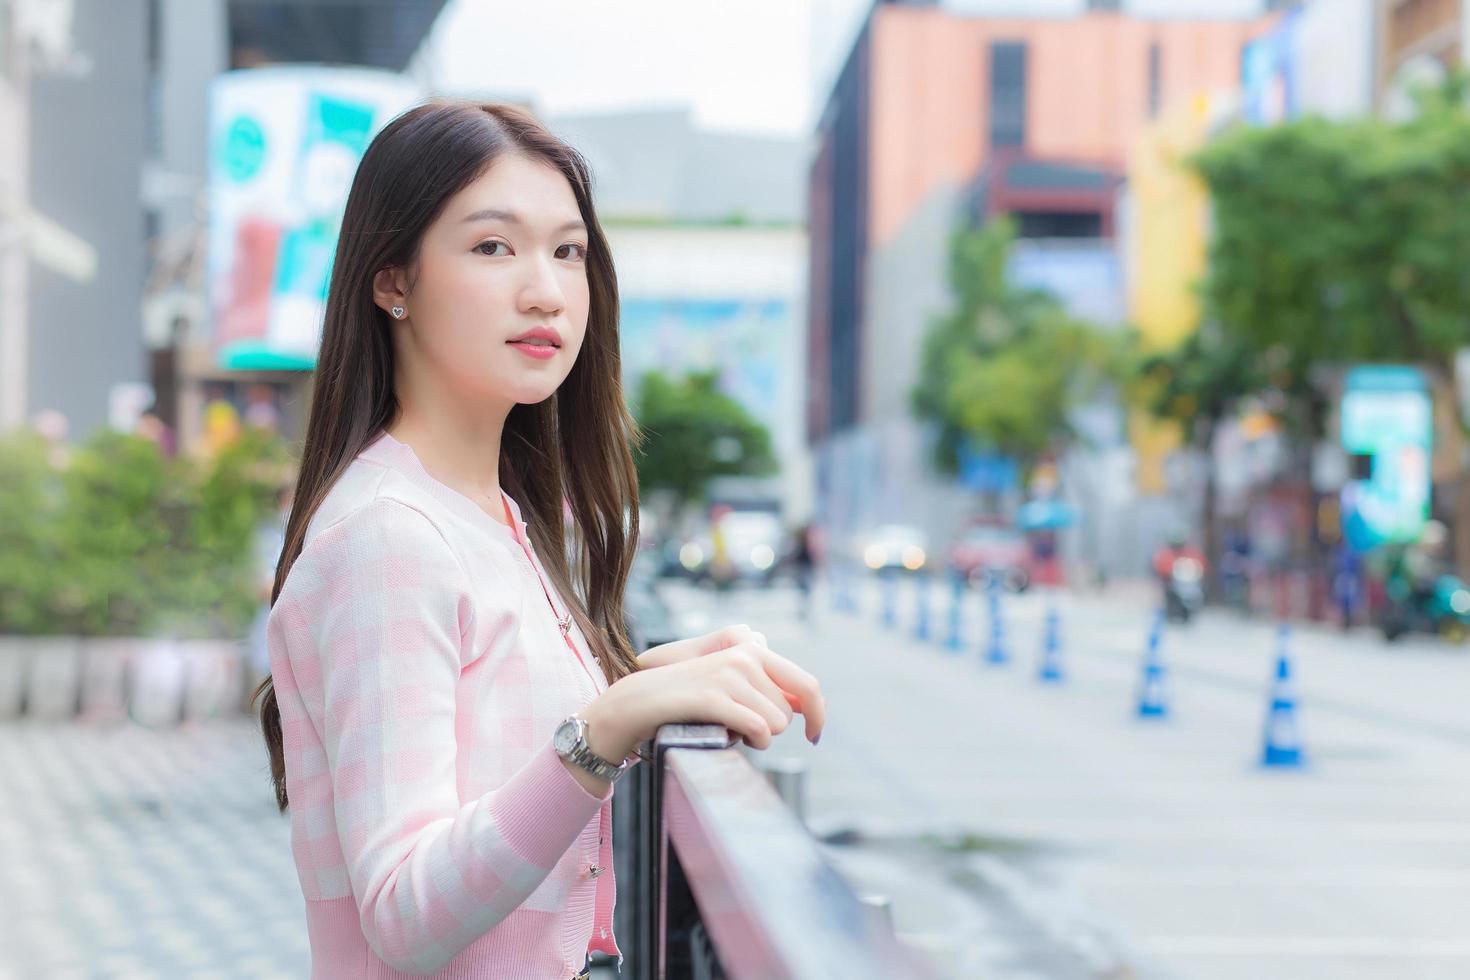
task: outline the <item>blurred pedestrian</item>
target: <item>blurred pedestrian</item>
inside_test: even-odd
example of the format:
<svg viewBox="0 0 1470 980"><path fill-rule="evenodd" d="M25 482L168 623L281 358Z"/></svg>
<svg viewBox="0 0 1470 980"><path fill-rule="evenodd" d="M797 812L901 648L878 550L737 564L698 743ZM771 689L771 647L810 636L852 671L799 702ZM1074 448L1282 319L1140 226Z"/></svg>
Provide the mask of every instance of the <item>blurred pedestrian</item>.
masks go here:
<svg viewBox="0 0 1470 980"><path fill-rule="evenodd" d="M719 505L712 509L710 536L711 548L710 572L712 583L718 592L728 590L734 583L736 571L729 547L728 537L723 523L724 517L732 510L728 505Z"/></svg>
<svg viewBox="0 0 1470 980"><path fill-rule="evenodd" d="M1345 538L1337 543L1333 556L1332 593L1340 615L1342 628L1348 631L1354 624L1363 594L1363 563L1360 555Z"/></svg>
<svg viewBox="0 0 1470 980"><path fill-rule="evenodd" d="M205 458L212 459L222 450L239 439L241 431L241 423L239 413L231 402L224 397L220 396L206 404L204 411L203 434L200 448Z"/></svg>
<svg viewBox="0 0 1470 980"><path fill-rule="evenodd" d="M135 433L154 442L165 456L172 457L176 451L176 439L172 429L163 421L155 404L150 406L141 413L134 429Z"/></svg>
<svg viewBox="0 0 1470 980"><path fill-rule="evenodd" d="M1250 583L1252 552L1249 534L1244 527L1236 525L1230 528L1226 533L1225 549L1221 559L1221 582L1227 604L1243 612L1248 611L1250 604Z"/></svg>
<svg viewBox="0 0 1470 980"><path fill-rule="evenodd" d="M280 412L277 406L275 391L267 384L253 384L246 389L246 407L242 417L244 425L272 432L280 431Z"/></svg>
<svg viewBox="0 0 1470 980"><path fill-rule="evenodd" d="M799 597L799 617L805 623L811 623L813 611L812 595L815 575L816 558L814 537L817 531L813 522L807 521L798 526L794 534L791 559Z"/></svg>

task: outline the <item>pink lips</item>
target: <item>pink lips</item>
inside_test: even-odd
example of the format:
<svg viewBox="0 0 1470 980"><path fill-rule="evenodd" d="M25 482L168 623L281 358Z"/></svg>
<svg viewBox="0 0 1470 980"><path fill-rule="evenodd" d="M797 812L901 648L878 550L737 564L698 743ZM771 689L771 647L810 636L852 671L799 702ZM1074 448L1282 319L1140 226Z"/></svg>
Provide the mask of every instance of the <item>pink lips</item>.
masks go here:
<svg viewBox="0 0 1470 980"><path fill-rule="evenodd" d="M545 326L538 326L509 341L510 345L527 355L537 359L545 360L554 357L561 345L561 336L555 329Z"/></svg>
<svg viewBox="0 0 1470 980"><path fill-rule="evenodd" d="M545 360L554 357L560 349L549 345L536 345L525 343L513 342L509 345L534 358Z"/></svg>

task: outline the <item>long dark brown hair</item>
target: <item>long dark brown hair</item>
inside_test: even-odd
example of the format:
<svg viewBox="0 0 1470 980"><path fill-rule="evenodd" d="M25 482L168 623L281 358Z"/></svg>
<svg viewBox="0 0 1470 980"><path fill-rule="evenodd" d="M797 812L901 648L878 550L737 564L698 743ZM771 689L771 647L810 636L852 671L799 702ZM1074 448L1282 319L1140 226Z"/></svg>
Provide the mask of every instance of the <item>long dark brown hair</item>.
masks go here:
<svg viewBox="0 0 1470 980"><path fill-rule="evenodd" d="M423 235L452 196L480 177L499 157L510 152L546 162L563 174L573 191L589 237L585 260L590 302L585 340L576 362L557 392L541 403L515 405L504 424L499 463L501 486L521 505L535 549L612 681L639 669L623 623L623 595L638 536L638 487L632 452L640 438L622 393L618 330L619 302L614 266L593 206L589 170L581 155L522 110L502 105L436 99L407 111L390 122L370 144L356 172L347 201L332 272L299 477L271 595L274 604L302 547L309 521L344 470L397 416L389 317L373 301L373 278L380 269L413 268ZM288 808L281 718L271 677L255 690L278 806ZM568 542L563 519L564 499L575 521Z"/></svg>

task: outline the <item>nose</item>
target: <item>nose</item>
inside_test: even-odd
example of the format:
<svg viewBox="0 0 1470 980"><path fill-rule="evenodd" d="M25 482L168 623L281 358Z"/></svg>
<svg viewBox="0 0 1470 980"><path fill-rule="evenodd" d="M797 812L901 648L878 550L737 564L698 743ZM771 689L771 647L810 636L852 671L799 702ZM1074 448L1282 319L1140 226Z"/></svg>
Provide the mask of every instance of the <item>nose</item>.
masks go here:
<svg viewBox="0 0 1470 980"><path fill-rule="evenodd" d="M564 298L553 264L549 259L534 256L527 264L527 277L519 292L519 304L522 312L539 312L552 315L562 312Z"/></svg>

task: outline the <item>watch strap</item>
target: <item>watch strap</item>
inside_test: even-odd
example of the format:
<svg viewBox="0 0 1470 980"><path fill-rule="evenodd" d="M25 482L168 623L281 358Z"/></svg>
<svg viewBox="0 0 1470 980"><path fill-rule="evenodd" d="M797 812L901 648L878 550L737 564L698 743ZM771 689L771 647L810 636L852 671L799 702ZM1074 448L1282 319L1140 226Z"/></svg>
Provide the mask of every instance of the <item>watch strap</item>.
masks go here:
<svg viewBox="0 0 1470 980"><path fill-rule="evenodd" d="M593 753L586 740L587 722L576 715L567 720L575 723L577 734L574 744L563 756L577 766L600 779L613 782L630 767L630 763L626 758L619 766Z"/></svg>

